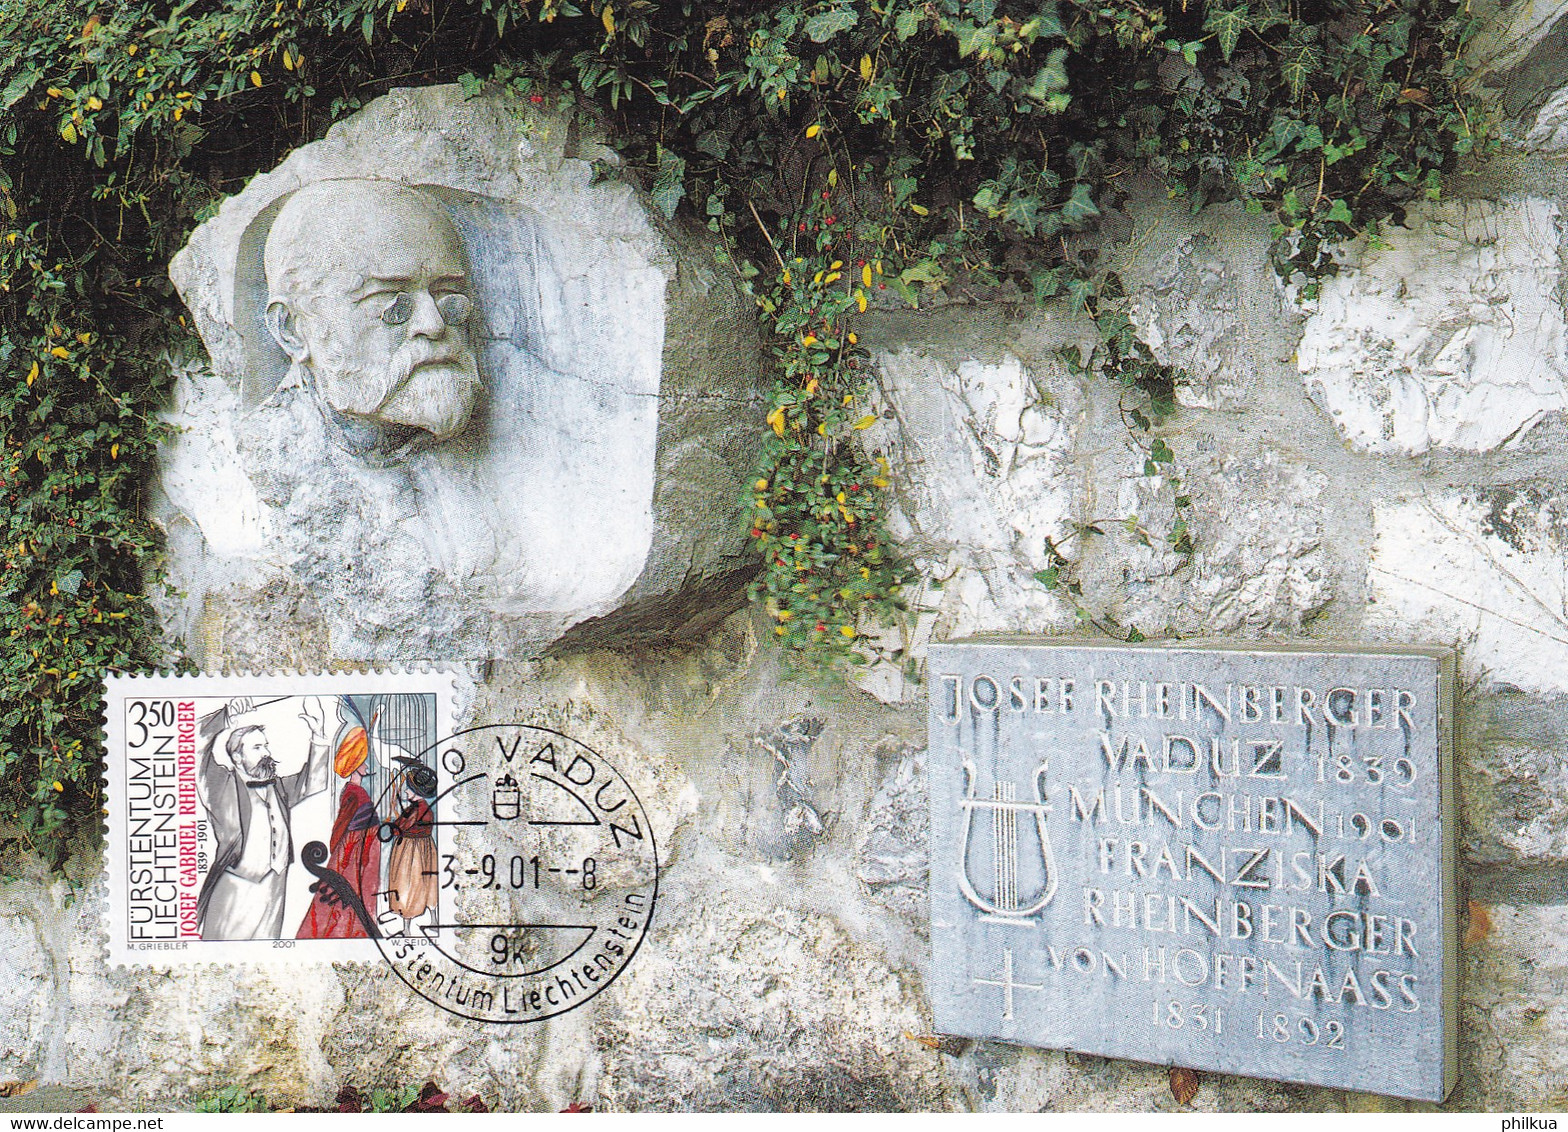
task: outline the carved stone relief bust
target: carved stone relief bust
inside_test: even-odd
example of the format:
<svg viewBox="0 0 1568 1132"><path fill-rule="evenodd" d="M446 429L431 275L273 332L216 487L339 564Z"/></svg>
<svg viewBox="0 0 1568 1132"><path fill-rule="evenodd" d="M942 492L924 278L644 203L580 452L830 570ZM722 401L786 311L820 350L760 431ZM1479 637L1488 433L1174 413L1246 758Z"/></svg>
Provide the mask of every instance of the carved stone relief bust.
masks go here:
<svg viewBox="0 0 1568 1132"><path fill-rule="evenodd" d="M502 98L465 99L454 86L392 92L253 181L195 233L170 268L211 358L179 373L172 419L182 430L163 452L161 517L169 533L172 581L187 595L166 612L197 649L249 594L287 590L321 613L328 655L351 659L470 659L535 653L572 629L587 639L658 638L694 611L725 605L746 562L738 511L749 462L748 407L755 404L758 365L753 314L736 288L715 271L711 249L664 226L629 185L595 179L585 156L611 162L610 150L572 139L577 125Z"/></svg>

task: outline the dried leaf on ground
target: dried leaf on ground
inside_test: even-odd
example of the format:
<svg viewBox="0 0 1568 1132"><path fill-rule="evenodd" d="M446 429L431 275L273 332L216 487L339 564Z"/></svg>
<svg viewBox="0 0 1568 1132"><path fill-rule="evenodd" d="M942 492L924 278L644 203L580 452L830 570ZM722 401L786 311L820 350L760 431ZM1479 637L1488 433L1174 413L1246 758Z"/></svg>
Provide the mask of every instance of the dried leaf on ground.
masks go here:
<svg viewBox="0 0 1568 1132"><path fill-rule="evenodd" d="M1199 1091L1200 1080L1196 1071L1181 1066L1171 1066L1169 1073L1169 1082L1172 1095L1179 1104L1185 1106L1190 1104Z"/></svg>
<svg viewBox="0 0 1568 1132"><path fill-rule="evenodd" d="M1488 935L1492 927L1491 918L1486 906L1472 899L1468 903L1467 927L1462 942L1466 948L1478 943Z"/></svg>

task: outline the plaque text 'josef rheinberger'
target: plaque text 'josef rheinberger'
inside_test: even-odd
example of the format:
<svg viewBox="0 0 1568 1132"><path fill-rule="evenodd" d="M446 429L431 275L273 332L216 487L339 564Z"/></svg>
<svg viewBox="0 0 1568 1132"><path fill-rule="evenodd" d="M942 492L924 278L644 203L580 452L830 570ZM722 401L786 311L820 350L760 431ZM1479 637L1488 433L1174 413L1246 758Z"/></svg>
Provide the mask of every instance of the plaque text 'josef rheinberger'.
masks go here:
<svg viewBox="0 0 1568 1132"><path fill-rule="evenodd" d="M1427 1099L1442 1099L1454 1081L1453 909L1449 791L1450 661L1442 652L1259 651L1162 647L1101 647L971 642L934 647L931 664L933 998L939 1027L945 1032Z"/></svg>

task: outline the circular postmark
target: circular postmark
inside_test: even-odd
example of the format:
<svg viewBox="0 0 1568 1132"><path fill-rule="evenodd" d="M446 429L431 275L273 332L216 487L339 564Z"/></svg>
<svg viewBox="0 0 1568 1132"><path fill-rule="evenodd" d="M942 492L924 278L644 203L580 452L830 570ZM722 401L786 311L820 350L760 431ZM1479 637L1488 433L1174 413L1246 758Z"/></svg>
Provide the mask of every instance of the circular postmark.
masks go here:
<svg viewBox="0 0 1568 1132"><path fill-rule="evenodd" d="M456 733L422 753L408 776L407 803L397 821L382 826L383 839L394 842L387 886L422 889L424 910L411 919L384 913L374 925L363 906L356 910L392 971L419 996L455 1015L483 1022L510 1024L544 1020L583 1005L607 987L629 963L647 931L657 894L658 863L653 831L640 801L616 768L586 744L553 729L518 723L479 726ZM315 842L303 855L309 868L335 889L341 879L320 869L326 848ZM430 846L401 851L397 843L429 834ZM407 913L411 902L394 890L391 904Z"/></svg>

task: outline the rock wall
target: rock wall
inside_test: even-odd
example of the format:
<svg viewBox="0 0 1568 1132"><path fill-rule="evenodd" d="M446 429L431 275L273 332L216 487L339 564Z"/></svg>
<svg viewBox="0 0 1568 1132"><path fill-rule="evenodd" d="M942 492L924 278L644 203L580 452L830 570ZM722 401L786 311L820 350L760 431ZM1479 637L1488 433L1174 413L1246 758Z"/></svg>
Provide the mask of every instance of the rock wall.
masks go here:
<svg viewBox="0 0 1568 1132"><path fill-rule="evenodd" d="M431 1080L504 1108L557 1109L575 1101L609 1109L1175 1109L1163 1068L985 1042L928 1045L927 830L922 669L926 644L982 630L1081 632L1072 607L1035 580L1050 541L1073 561L1084 611L1159 636L1453 644L1461 657L1461 1080L1445 1109L1530 1110L1568 1107L1568 519L1562 213L1568 170L1548 158L1513 149L1371 247L1346 248L1343 271L1313 304L1298 304L1267 266L1267 224L1227 206L1192 217L1148 186L1126 204L1133 236L1115 249L1140 328L1160 358L1186 367L1179 415L1163 430L1189 495L1194 553L1189 563L1164 543L1176 494L1167 476L1149 476L1114 389L1066 370L1057 350L1092 341L1092 330L1065 308L950 307L866 315L859 331L876 359L878 424L863 434L895 471L894 532L924 574L900 623L872 633L858 687L822 686L786 673L746 610L682 647L587 648L471 666L472 719L529 721L571 732L617 764L659 827L666 866L651 933L626 974L588 1006L540 1024L506 1029L466 1023L425 1004L379 967L157 971L104 968L94 854L83 849L60 877L13 845L0 902L0 1079L40 1080L104 1107L175 1107L236 1081L280 1104L326 1103L342 1082L365 1088ZM277 583L186 642L198 664L296 668L336 659L322 614ZM1340 1091L1209 1075L1191 1105L1200 1110L1331 1111L1408 1106ZM1527 44L1488 48L1515 68L1559 18L1536 8Z"/></svg>

